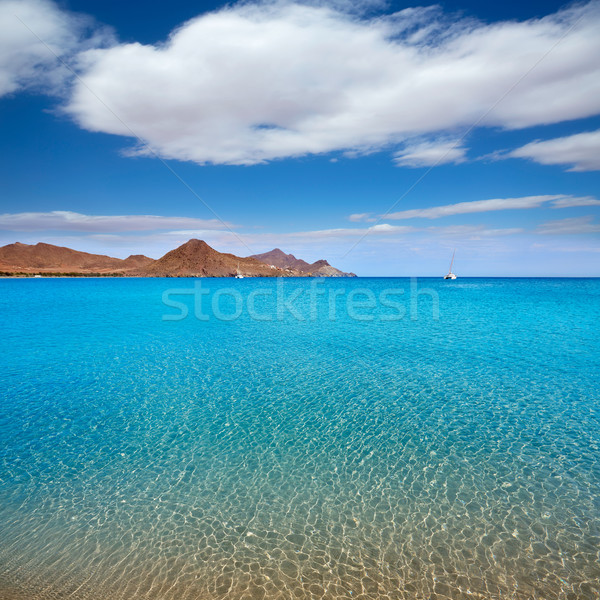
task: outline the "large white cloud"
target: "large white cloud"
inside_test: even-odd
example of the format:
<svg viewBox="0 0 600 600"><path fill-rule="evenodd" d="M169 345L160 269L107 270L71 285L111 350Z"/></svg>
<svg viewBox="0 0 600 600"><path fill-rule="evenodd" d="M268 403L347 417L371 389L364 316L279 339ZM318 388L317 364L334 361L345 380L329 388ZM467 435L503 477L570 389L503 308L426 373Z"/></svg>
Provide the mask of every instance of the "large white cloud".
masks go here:
<svg viewBox="0 0 600 600"><path fill-rule="evenodd" d="M102 46L111 39L110 31L105 28L95 28L90 18L64 11L48 0L0 0L0 96L33 86L46 91L59 92L67 79L71 77L71 73L62 62L71 60L73 56L90 46Z"/></svg>
<svg viewBox="0 0 600 600"><path fill-rule="evenodd" d="M600 112L600 6L597 1L568 9L542 19L491 24L446 20L432 9L408 9L394 15L367 20L330 7L281 1L256 4L241 3L186 22L162 45L123 44L85 53L79 62L83 81L77 81L66 110L86 129L139 138L144 141L131 152L148 153L147 144L161 156L200 163L252 164L280 158L339 150L368 151L402 141L423 140L423 136L444 134L459 139L456 132L474 125L519 128L590 116Z"/></svg>
<svg viewBox="0 0 600 600"><path fill-rule="evenodd" d="M508 156L512 157L527 158L544 165L563 165L570 166L569 171L585 171L600 170L600 130L596 130L544 141L534 141L511 152Z"/></svg>

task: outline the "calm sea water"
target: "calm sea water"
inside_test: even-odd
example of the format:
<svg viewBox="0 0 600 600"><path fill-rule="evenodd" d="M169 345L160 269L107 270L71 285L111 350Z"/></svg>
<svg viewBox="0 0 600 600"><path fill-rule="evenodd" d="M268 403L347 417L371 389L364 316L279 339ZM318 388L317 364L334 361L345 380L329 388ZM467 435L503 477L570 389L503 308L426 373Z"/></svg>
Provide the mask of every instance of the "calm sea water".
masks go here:
<svg viewBox="0 0 600 600"><path fill-rule="evenodd" d="M210 296L172 295L187 307L188 317L180 320L181 306L165 306L162 293L172 287L193 290L194 280L151 279L0 280L0 598L5 599L165 600L357 598L424 599L598 599L600 590L600 280L498 279L419 280L419 297L406 279L328 280L319 284L322 294L308 297L312 280L205 280ZM380 294L390 287L405 293L384 297Z"/></svg>

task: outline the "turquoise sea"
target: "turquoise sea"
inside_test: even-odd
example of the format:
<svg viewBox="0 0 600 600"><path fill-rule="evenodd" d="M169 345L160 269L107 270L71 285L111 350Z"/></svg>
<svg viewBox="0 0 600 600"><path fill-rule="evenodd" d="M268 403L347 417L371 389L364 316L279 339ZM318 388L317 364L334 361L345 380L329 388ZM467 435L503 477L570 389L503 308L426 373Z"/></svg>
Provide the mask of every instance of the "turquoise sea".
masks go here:
<svg viewBox="0 0 600 600"><path fill-rule="evenodd" d="M389 279L286 279L201 280L181 279L98 279L0 279L0 596L1 600L370 599L598 599L600 595L600 280L588 279Z"/></svg>

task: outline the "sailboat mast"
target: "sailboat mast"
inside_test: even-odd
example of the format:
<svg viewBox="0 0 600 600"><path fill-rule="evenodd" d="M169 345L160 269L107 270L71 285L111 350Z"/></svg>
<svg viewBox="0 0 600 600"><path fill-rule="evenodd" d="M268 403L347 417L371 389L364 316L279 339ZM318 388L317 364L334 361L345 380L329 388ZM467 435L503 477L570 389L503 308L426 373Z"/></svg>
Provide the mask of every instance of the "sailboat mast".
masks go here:
<svg viewBox="0 0 600 600"><path fill-rule="evenodd" d="M455 249L454 249L452 258L450 268L450 273L452 272L452 268L455 254Z"/></svg>

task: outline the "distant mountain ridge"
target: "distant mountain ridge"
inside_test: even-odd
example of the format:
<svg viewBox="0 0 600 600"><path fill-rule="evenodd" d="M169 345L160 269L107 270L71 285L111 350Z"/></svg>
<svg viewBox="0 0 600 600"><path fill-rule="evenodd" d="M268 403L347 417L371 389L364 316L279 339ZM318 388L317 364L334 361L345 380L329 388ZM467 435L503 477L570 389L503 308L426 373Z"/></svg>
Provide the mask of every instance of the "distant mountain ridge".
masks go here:
<svg viewBox="0 0 600 600"><path fill-rule="evenodd" d="M266 264L272 265L284 269L288 268L297 270L303 272L307 272L311 265L302 259L297 259L293 254L286 254L278 248L276 248L268 252L260 254L252 255L251 258L254 258Z"/></svg>
<svg viewBox="0 0 600 600"><path fill-rule="evenodd" d="M331 266L326 260L322 259L310 264L303 260L297 258L291 254L286 254L277 247L269 252L253 255L249 258L254 258L264 263L283 269L288 269L298 271L303 274L312 276L333 277L355 277L356 275L352 273L345 273Z"/></svg>
<svg viewBox="0 0 600 600"><path fill-rule="evenodd" d="M310 276L328 277L351 276L331 267L327 261L321 260L311 264L276 249L268 253L247 257L239 257L232 254L218 252L202 240L192 239L157 260L141 255L132 255L125 259L93 254L44 243L29 245L18 242L0 247L0 272L8 274L42 274L105 275L110 274L143 277L230 277L239 274L245 277Z"/></svg>

